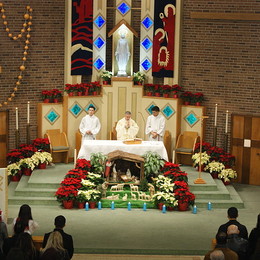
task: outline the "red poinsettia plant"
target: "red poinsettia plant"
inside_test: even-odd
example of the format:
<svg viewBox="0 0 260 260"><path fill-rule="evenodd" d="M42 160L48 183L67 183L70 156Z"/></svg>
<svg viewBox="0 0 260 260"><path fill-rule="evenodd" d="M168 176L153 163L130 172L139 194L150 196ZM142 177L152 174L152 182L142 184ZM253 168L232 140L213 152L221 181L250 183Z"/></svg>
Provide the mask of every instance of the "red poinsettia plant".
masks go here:
<svg viewBox="0 0 260 260"><path fill-rule="evenodd" d="M202 152L208 151L211 147L211 144L207 142L202 142ZM196 143L195 146L194 153L196 153L200 152L200 142Z"/></svg>
<svg viewBox="0 0 260 260"><path fill-rule="evenodd" d="M176 84L172 86L173 93L175 93L175 94L181 91L182 91L182 86L181 86L177 84Z"/></svg>
<svg viewBox="0 0 260 260"><path fill-rule="evenodd" d="M55 194L56 197L59 202L63 202L61 201L65 200L67 201L75 199L77 195L77 191L73 185L69 186L63 186L59 187Z"/></svg>
<svg viewBox="0 0 260 260"><path fill-rule="evenodd" d="M193 98L193 96L192 92L188 91L186 91L182 93L181 96L182 99L187 102L191 102Z"/></svg>
<svg viewBox="0 0 260 260"><path fill-rule="evenodd" d="M168 85L162 85L161 88L162 88L162 92L165 94L169 94L172 90L172 86Z"/></svg>
<svg viewBox="0 0 260 260"><path fill-rule="evenodd" d="M232 168L230 167L234 166L235 162L235 156L232 155L228 153L224 153L226 154L220 155L219 159L219 163L220 162L224 164L226 168Z"/></svg>
<svg viewBox="0 0 260 260"><path fill-rule="evenodd" d="M196 103L197 102L201 103L201 102L205 100L204 95L203 93L199 92L194 94L193 93L192 101Z"/></svg>
<svg viewBox="0 0 260 260"><path fill-rule="evenodd" d="M65 84L65 92L70 93L72 93L76 91L75 84Z"/></svg>
<svg viewBox="0 0 260 260"><path fill-rule="evenodd" d="M19 150L21 149L14 149L10 151L7 155L7 160L8 164L10 164L15 163L21 161L19 160L24 158L21 151Z"/></svg>
<svg viewBox="0 0 260 260"><path fill-rule="evenodd" d="M48 90L42 90L41 94L42 96L43 101L45 99L50 99L52 96L52 91Z"/></svg>
<svg viewBox="0 0 260 260"><path fill-rule="evenodd" d="M144 86L144 90L148 92L154 93L155 89L155 85L153 84L152 84L148 83L150 84L145 84Z"/></svg>
<svg viewBox="0 0 260 260"><path fill-rule="evenodd" d="M192 192L191 193L189 189L185 188L179 188L174 190L174 195L175 197L178 201L178 203L185 203L185 202L189 204L190 205L194 205L195 197L195 196Z"/></svg>
<svg viewBox="0 0 260 260"><path fill-rule="evenodd" d="M57 89L53 89L51 90L52 94L53 99L54 98L58 98L62 96L62 92Z"/></svg>
<svg viewBox="0 0 260 260"><path fill-rule="evenodd" d="M37 138L33 140L32 144L37 150L38 151L44 151L49 152L50 150L50 143L48 138Z"/></svg>
<svg viewBox="0 0 260 260"><path fill-rule="evenodd" d="M219 161L220 156L225 154L225 153L224 149L214 146L212 147L211 147L206 151L209 156L210 154L211 159L210 157L210 161Z"/></svg>
<svg viewBox="0 0 260 260"><path fill-rule="evenodd" d="M32 157L33 154L37 151L35 147L32 145L25 145L27 144L23 145L21 146L23 147L19 146L21 147L20 149L21 155L22 153L23 158L28 158Z"/></svg>
<svg viewBox="0 0 260 260"><path fill-rule="evenodd" d="M90 171L91 169L91 165L89 160L83 159L77 159L76 163L76 167L74 168L83 170L87 171Z"/></svg>

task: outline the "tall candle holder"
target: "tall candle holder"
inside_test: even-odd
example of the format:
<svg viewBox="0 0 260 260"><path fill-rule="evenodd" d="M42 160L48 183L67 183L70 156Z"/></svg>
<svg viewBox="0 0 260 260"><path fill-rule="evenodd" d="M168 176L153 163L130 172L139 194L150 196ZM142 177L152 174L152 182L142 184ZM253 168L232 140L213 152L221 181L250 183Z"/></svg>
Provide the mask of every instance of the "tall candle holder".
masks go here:
<svg viewBox="0 0 260 260"><path fill-rule="evenodd" d="M213 146L216 146L217 136L217 126L214 126L213 133Z"/></svg>
<svg viewBox="0 0 260 260"><path fill-rule="evenodd" d="M30 144L30 138L31 140L30 135L30 123L27 123L26 129L27 137L27 144Z"/></svg>
<svg viewBox="0 0 260 260"><path fill-rule="evenodd" d="M19 148L20 140L20 136L19 131L17 128L15 131L15 145L17 150Z"/></svg>
<svg viewBox="0 0 260 260"><path fill-rule="evenodd" d="M203 128L203 123L204 119L208 118L208 116L201 116L199 117L201 120L201 127L200 142L200 153L199 168L199 176L195 181L194 179L194 184L206 184L206 182L201 176L201 165L202 167L201 160L202 148L202 144Z"/></svg>

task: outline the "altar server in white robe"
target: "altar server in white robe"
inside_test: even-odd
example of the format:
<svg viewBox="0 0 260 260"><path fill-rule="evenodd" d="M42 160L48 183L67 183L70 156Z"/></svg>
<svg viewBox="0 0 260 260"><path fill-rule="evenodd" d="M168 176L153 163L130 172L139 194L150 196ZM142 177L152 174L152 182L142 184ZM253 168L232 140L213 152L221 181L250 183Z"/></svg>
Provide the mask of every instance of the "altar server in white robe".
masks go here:
<svg viewBox="0 0 260 260"><path fill-rule="evenodd" d="M79 128L80 131L82 135L82 144L84 140L94 140L96 139L96 135L99 133L101 126L99 119L94 115L95 111L95 107L94 106L90 106L88 110L88 115L82 118Z"/></svg>
<svg viewBox="0 0 260 260"><path fill-rule="evenodd" d="M131 113L130 111L126 111L125 113L125 117L118 121L117 125L116 126L117 136L117 140L121 140L134 139L136 136L139 130L139 128L136 122L132 119L131 118Z"/></svg>
<svg viewBox="0 0 260 260"><path fill-rule="evenodd" d="M158 106L154 106L152 109L152 115L151 115L147 118L146 129L146 134L148 135L149 141L163 141L163 138L165 130L165 118L161 115L159 114L160 110Z"/></svg>

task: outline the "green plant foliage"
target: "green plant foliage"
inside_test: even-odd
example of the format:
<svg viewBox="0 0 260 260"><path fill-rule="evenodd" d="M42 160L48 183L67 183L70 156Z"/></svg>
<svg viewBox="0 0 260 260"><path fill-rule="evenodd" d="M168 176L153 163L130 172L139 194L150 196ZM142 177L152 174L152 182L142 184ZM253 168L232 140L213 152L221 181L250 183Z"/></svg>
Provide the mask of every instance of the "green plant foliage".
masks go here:
<svg viewBox="0 0 260 260"><path fill-rule="evenodd" d="M106 156L101 153L92 153L90 158L90 162L92 167L93 172L97 174L102 174L104 172L105 168L105 163L107 159L107 156Z"/></svg>
<svg viewBox="0 0 260 260"><path fill-rule="evenodd" d="M140 183L139 190L140 190L144 192L147 192L149 189L148 185L148 181L145 177L143 180L142 179Z"/></svg>
<svg viewBox="0 0 260 260"><path fill-rule="evenodd" d="M145 160L144 167L144 172L146 177L148 177L152 175L158 175L161 168L162 167L164 166L164 161L159 154L152 152L148 152L143 155L143 156Z"/></svg>

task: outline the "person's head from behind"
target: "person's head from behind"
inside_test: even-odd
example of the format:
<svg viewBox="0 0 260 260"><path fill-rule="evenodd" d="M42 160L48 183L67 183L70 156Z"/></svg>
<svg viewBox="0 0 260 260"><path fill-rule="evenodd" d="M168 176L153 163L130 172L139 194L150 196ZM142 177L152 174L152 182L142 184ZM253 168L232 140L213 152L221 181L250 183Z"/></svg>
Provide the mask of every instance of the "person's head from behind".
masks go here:
<svg viewBox="0 0 260 260"><path fill-rule="evenodd" d="M239 234L239 230L237 226L235 225L229 225L227 231L227 235Z"/></svg>
<svg viewBox="0 0 260 260"><path fill-rule="evenodd" d="M230 219L236 219L238 216L238 211L236 207L230 207L227 212L229 220Z"/></svg>
<svg viewBox="0 0 260 260"><path fill-rule="evenodd" d="M15 235L19 235L19 234L23 233L26 227L26 223L25 225L23 221L16 221L16 222L14 226L14 233Z"/></svg>
<svg viewBox="0 0 260 260"><path fill-rule="evenodd" d="M18 218L23 219L28 219L28 220L32 219L31 207L29 205L25 204L23 204L20 208L18 216Z"/></svg>
<svg viewBox="0 0 260 260"><path fill-rule="evenodd" d="M23 251L19 248L12 248L7 255L5 259L6 260L24 260L25 258Z"/></svg>
<svg viewBox="0 0 260 260"><path fill-rule="evenodd" d="M225 245L227 242L227 234L224 232L218 232L216 235L216 241L218 245Z"/></svg>
<svg viewBox="0 0 260 260"><path fill-rule="evenodd" d="M88 109L88 113L90 116L94 115L95 111L95 107L91 105L91 107L90 105Z"/></svg>
<svg viewBox="0 0 260 260"><path fill-rule="evenodd" d="M224 253L220 250L214 250L210 255L210 259L213 260L225 260L225 258Z"/></svg>
<svg viewBox="0 0 260 260"><path fill-rule="evenodd" d="M62 236L59 231L55 231L51 233L47 241L46 245L44 249L45 250L49 248L55 248L57 250L64 250L63 244L63 240Z"/></svg>
<svg viewBox="0 0 260 260"><path fill-rule="evenodd" d="M35 252L35 248L32 238L30 234L26 232L20 234L18 240L18 244L19 248L21 248L24 252L28 253L31 252Z"/></svg>
<svg viewBox="0 0 260 260"><path fill-rule="evenodd" d="M55 227L59 229L65 228L64 227L66 223L66 218L64 216L60 215L56 217L54 223Z"/></svg>
<svg viewBox="0 0 260 260"><path fill-rule="evenodd" d="M158 115L160 111L160 110L158 106L154 106L153 108L152 106L152 115L156 117L157 115L158 117Z"/></svg>
<svg viewBox="0 0 260 260"><path fill-rule="evenodd" d="M130 111L126 111L125 114L125 120L128 121L131 119L131 112Z"/></svg>

